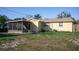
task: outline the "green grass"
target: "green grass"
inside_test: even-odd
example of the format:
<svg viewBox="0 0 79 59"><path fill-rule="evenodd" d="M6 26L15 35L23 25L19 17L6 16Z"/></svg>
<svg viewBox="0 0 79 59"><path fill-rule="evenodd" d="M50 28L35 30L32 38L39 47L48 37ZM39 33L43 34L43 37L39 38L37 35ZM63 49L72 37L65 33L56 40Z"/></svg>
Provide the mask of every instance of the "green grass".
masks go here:
<svg viewBox="0 0 79 59"><path fill-rule="evenodd" d="M69 40L73 40L72 39L77 37L78 39L79 37L79 33L77 32L55 32L49 31L51 32L41 32L36 34L32 34L28 33L19 35L4 35L0 36L0 41L4 42L3 43L17 40L24 40L25 43L24 44L20 44L14 48L0 49L1 50L8 50L23 51L79 51L79 46L75 44L74 44Z"/></svg>
<svg viewBox="0 0 79 59"><path fill-rule="evenodd" d="M0 34L0 44L2 44L8 42L15 40L15 36L17 35L7 34Z"/></svg>

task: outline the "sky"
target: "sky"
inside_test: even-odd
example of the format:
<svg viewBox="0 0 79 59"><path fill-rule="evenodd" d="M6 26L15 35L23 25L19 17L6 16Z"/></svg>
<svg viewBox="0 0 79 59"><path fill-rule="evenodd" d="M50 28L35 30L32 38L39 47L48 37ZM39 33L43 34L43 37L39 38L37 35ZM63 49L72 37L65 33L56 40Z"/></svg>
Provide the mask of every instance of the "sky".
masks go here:
<svg viewBox="0 0 79 59"><path fill-rule="evenodd" d="M56 18L58 14L59 14L63 11L68 12L70 12L73 18L74 16L75 19L79 19L79 7L0 7L0 15L5 15L9 17L11 19L17 18L26 17L28 15L32 15L39 14L44 18Z"/></svg>

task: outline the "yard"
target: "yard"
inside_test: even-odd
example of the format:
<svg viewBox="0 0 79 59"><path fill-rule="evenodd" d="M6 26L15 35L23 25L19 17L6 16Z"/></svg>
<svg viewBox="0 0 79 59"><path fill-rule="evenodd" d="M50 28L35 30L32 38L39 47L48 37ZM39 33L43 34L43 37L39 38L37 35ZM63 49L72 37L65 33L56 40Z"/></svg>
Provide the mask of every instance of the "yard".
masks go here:
<svg viewBox="0 0 79 59"><path fill-rule="evenodd" d="M18 34L0 34L0 50L3 51L1 50L5 51L3 50L8 51L79 51L79 33L77 32L53 32L49 31L51 32L42 32L34 34L30 33Z"/></svg>

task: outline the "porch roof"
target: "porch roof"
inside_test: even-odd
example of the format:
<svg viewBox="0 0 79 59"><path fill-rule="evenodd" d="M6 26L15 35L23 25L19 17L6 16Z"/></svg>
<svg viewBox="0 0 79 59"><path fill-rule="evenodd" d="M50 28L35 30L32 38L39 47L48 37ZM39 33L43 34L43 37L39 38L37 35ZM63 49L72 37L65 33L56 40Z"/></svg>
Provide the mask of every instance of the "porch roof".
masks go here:
<svg viewBox="0 0 79 59"><path fill-rule="evenodd" d="M26 20L12 20L10 21L5 22L7 23L18 22L25 22L23 21L28 22L30 21Z"/></svg>

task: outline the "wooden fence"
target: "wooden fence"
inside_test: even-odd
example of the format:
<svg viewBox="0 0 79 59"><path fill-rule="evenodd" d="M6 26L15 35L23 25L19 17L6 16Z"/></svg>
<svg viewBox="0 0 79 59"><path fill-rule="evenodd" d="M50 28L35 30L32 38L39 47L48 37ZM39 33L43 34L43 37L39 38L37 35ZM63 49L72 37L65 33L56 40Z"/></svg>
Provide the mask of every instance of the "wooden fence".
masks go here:
<svg viewBox="0 0 79 59"><path fill-rule="evenodd" d="M74 24L73 27L73 32L79 32L79 24Z"/></svg>

